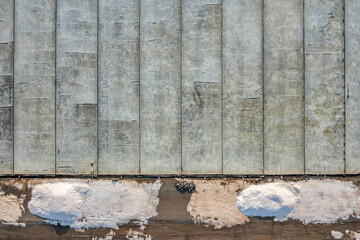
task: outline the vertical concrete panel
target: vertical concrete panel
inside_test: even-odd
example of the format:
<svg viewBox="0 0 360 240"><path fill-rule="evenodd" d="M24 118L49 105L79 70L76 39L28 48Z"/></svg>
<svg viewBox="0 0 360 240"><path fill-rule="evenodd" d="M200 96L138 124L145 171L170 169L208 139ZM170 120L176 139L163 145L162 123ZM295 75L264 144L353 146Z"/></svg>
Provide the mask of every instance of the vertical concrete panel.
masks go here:
<svg viewBox="0 0 360 240"><path fill-rule="evenodd" d="M139 174L139 59L139 0L99 0L99 88L99 162L99 174Z"/></svg>
<svg viewBox="0 0 360 240"><path fill-rule="evenodd" d="M221 87L221 0L183 0L182 5L182 85L182 117L183 121L182 130L182 159L183 173L202 174L200 173L217 174L222 173L222 156Z"/></svg>
<svg viewBox="0 0 360 240"><path fill-rule="evenodd" d="M262 24L262 0L246 0L242 1L234 0L223 0L223 142L224 146L223 153L224 173L231 174L263 174L263 83Z"/></svg>
<svg viewBox="0 0 360 240"><path fill-rule="evenodd" d="M141 148L140 167L142 174L177 174L181 172L181 0L141 0L140 26L141 30L140 37L141 35L141 73L140 82L141 86L140 115L140 137Z"/></svg>
<svg viewBox="0 0 360 240"><path fill-rule="evenodd" d="M16 174L55 174L55 6L55 0L16 0L15 19L15 51L14 94L14 170Z"/></svg>
<svg viewBox="0 0 360 240"><path fill-rule="evenodd" d="M345 5L345 59L346 67L345 72L346 90L346 165L346 173L351 174L356 174L360 173L360 1L356 0L346 0Z"/></svg>
<svg viewBox="0 0 360 240"><path fill-rule="evenodd" d="M62 174L87 174L91 173L91 163L95 168L94 170L96 174L97 156L97 0L62 0L57 2L57 56L56 60L57 102L57 127L56 131L57 147L57 158L56 162L57 166L56 172Z"/></svg>
<svg viewBox="0 0 360 240"><path fill-rule="evenodd" d="M306 116L305 127L306 151L305 155L306 161L306 173L321 174L339 174L344 173L344 72L343 54L344 40L343 33L344 29L343 0L305 0L305 77L305 112Z"/></svg>
<svg viewBox="0 0 360 240"><path fill-rule="evenodd" d="M11 107L1 107L0 110L0 174L12 174L13 172L13 144L14 140L13 135L14 137L13 128L13 108Z"/></svg>
<svg viewBox="0 0 360 240"><path fill-rule="evenodd" d="M11 0L0 0L0 108L5 107L7 108L12 107L13 89L13 34L14 2Z"/></svg>
<svg viewBox="0 0 360 240"><path fill-rule="evenodd" d="M13 108L11 107L0 107L0 174L12 174L13 172Z"/></svg>
<svg viewBox="0 0 360 240"><path fill-rule="evenodd" d="M304 173L304 78L303 49L303 0L264 0L264 95L264 148L265 153L264 166L264 172L267 174L299 174Z"/></svg>
<svg viewBox="0 0 360 240"><path fill-rule="evenodd" d="M13 36L14 0L0 0L0 174L13 174L13 45Z"/></svg>

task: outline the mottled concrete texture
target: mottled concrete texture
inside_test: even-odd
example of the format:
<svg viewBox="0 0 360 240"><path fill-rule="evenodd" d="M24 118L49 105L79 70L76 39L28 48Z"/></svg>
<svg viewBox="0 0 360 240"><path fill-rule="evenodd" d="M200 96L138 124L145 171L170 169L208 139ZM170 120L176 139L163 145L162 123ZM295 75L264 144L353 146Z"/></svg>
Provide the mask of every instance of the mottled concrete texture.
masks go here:
<svg viewBox="0 0 360 240"><path fill-rule="evenodd" d="M346 67L345 71L346 91L346 173L354 173L352 174L360 173L360 95L360 23L360 2L356 0L347 0L345 4L345 57Z"/></svg>
<svg viewBox="0 0 360 240"><path fill-rule="evenodd" d="M223 171L227 174L263 174L263 80L262 25L262 0L248 0L244 1L230 0L223 0L223 26L222 30L223 38L223 101Z"/></svg>
<svg viewBox="0 0 360 240"><path fill-rule="evenodd" d="M0 107L12 107L13 87L13 25L13 7L14 9L13 1L9 0L1 0L0 3L0 65Z"/></svg>
<svg viewBox="0 0 360 240"><path fill-rule="evenodd" d="M344 28L344 21L343 0L305 0L305 7L305 102L305 159L306 173L316 173L339 174L344 173L344 77L344 65L343 58L344 38L343 34Z"/></svg>
<svg viewBox="0 0 360 240"><path fill-rule="evenodd" d="M140 150L140 166L142 174L179 174L181 171L181 0L141 0L140 20L141 52L141 62L140 77L141 81L140 104Z"/></svg>
<svg viewBox="0 0 360 240"><path fill-rule="evenodd" d="M1 107L0 110L0 164L1 174L12 174L13 172L13 108L11 107Z"/></svg>
<svg viewBox="0 0 360 240"><path fill-rule="evenodd" d="M0 0L0 174L13 174L13 60L13 22L14 2L10 0Z"/></svg>
<svg viewBox="0 0 360 240"><path fill-rule="evenodd" d="M183 26L182 41L182 152L183 173L222 173L222 163L221 92L221 11L221 0L201 0L197 1L189 0L183 0L182 5L182 22Z"/></svg>
<svg viewBox="0 0 360 240"><path fill-rule="evenodd" d="M268 0L264 2L264 120L264 172L267 174L299 174L304 173L304 79L303 44L303 0L297 0L291 1L285 0Z"/></svg>
<svg viewBox="0 0 360 240"><path fill-rule="evenodd" d="M14 174L54 174L55 172L55 6L55 0L41 0L35 1L21 0L17 0L15 7L15 45L14 102Z"/></svg>
<svg viewBox="0 0 360 240"><path fill-rule="evenodd" d="M104 0L99 0L99 38L98 61L99 73L98 85L99 97L98 101L99 113L99 126L98 130L99 140L99 174L135 174L139 173L139 0L127 0L129 1L117 0L110 1Z"/></svg>
<svg viewBox="0 0 360 240"><path fill-rule="evenodd" d="M17 174L40 174L161 175L216 175L359 174L360 170L360 26L360 2L356 0L18 0L0 0L0 175Z"/></svg>
<svg viewBox="0 0 360 240"><path fill-rule="evenodd" d="M57 45L56 66L57 100L56 137L57 145L56 173L64 174L91 174L91 164L93 164L96 172L97 152L97 0L63 0L57 2Z"/></svg>

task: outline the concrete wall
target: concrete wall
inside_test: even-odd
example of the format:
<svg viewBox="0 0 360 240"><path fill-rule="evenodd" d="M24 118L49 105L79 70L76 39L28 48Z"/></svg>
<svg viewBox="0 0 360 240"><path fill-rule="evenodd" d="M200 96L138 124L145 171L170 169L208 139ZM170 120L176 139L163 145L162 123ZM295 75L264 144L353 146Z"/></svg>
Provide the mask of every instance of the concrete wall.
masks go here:
<svg viewBox="0 0 360 240"><path fill-rule="evenodd" d="M14 172L26 174L30 173L43 174L55 172L55 60L55 9L56 5L54 0L41 0L37 1L17 0L15 6L15 14L14 77Z"/></svg>
<svg viewBox="0 0 360 240"><path fill-rule="evenodd" d="M307 173L337 173L339 174L344 173L345 166L344 157L344 125L345 121L344 108L345 107L344 100L344 28L344 0L338 0L324 1L322 0L305 1L305 36L304 40L305 46L305 149L305 169ZM353 110L349 110L348 114L352 115ZM348 34L353 34L350 30ZM349 62L351 65L351 58Z"/></svg>
<svg viewBox="0 0 360 240"><path fill-rule="evenodd" d="M346 99L346 142L345 140L346 148L346 173L360 173L360 133L359 129L360 109L360 65L360 5L358 1L354 0L347 0L345 6L345 57L345 75Z"/></svg>
<svg viewBox="0 0 360 240"><path fill-rule="evenodd" d="M97 66L98 60L97 49L98 45L97 41L98 37L98 4L96 0L63 0L57 2L56 63L56 109L56 173L68 174L90 173L90 164L97 165L97 112L97 95L98 77ZM93 169L96 173L97 168Z"/></svg>
<svg viewBox="0 0 360 240"><path fill-rule="evenodd" d="M360 47L359 24L360 2L354 0L37 0L0 0L0 174L155 174L228 174L251 175L274 174L356 174L360 172L360 101L359 82Z"/></svg>
<svg viewBox="0 0 360 240"><path fill-rule="evenodd" d="M264 2L264 19L263 23L264 39L264 142L264 172L271 174L297 174L304 173L304 68L303 30L304 12L302 0L268 0Z"/></svg>
<svg viewBox="0 0 360 240"><path fill-rule="evenodd" d="M0 174L9 174L13 173L13 166L14 160L13 155L14 133L13 129L14 123L13 113L14 109L13 107L14 69L14 1L2 0L0 2Z"/></svg>

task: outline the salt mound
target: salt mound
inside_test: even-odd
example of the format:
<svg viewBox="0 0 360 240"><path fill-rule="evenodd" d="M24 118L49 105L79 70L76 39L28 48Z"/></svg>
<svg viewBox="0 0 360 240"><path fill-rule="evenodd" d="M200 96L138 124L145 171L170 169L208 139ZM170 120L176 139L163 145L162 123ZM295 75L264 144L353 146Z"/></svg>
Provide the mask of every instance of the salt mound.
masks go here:
<svg viewBox="0 0 360 240"><path fill-rule="evenodd" d="M241 192L237 198L237 206L240 211L246 215L250 216L273 217L277 220L297 219L301 221L305 224L312 223L333 223L340 219L346 220L351 216L355 216L359 212L360 200L358 196L358 188L352 182L348 182L332 180L308 180L310 181L290 182L283 182L267 183L259 185L252 185Z"/></svg>
<svg viewBox="0 0 360 240"><path fill-rule="evenodd" d="M44 218L46 222L56 225L69 226L76 229L82 229L103 227L118 228L117 224L125 224L131 221L137 221L141 223L146 223L150 217L157 215L156 209L159 202L158 196L162 181L158 180L154 183L139 183L129 180L116 181L106 180L90 181L90 182L79 180L64 180L54 183L45 183L36 185L32 190L32 197L28 205L30 212L40 217Z"/></svg>
<svg viewBox="0 0 360 240"><path fill-rule="evenodd" d="M281 182L274 183L268 183L260 185L253 185L243 190L237 198L237 206L240 211L246 215L251 216L271 217L275 217L275 219L281 220L285 218L294 208L298 200L298 198L294 189Z"/></svg>
<svg viewBox="0 0 360 240"><path fill-rule="evenodd" d="M286 217L299 220L306 224L311 223L333 223L340 219L346 220L352 215L356 213L358 204L360 200L357 195L358 189L352 182L348 182L332 180L312 180L308 181L303 181L294 183L294 187L298 188L300 200L291 213Z"/></svg>

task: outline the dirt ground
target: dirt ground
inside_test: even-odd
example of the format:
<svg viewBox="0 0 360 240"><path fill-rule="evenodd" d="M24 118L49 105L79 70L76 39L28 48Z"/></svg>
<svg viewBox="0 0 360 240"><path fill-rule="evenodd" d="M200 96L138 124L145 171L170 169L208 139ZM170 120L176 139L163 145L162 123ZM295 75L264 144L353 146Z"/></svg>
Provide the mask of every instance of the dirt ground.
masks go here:
<svg viewBox="0 0 360 240"><path fill-rule="evenodd" d="M171 222L151 220L144 230L144 233L152 236L151 240L219 240L242 239L266 240L285 239L334 239L331 234L331 230L339 231L343 233L347 230L358 230L360 227L360 219L336 224L326 225L311 224L305 225L297 221L277 222L270 219L251 219L251 222L244 225L229 228L215 229L213 227L197 226L190 221L181 222L181 221ZM27 227L23 228L19 227L0 225L0 239L89 239L95 239L104 238L106 234L110 232L110 229L103 228L97 229L91 229L84 232L76 231L67 227L58 227L42 223L35 222L33 223L27 223ZM120 226L118 230L113 230L116 235L112 237L113 240L120 239L127 239L126 236L130 229L136 230L140 227L135 224L129 224ZM345 237L342 239L352 239Z"/></svg>
<svg viewBox="0 0 360 240"><path fill-rule="evenodd" d="M15 195L19 195L25 193L27 197L24 203L25 212L18 222L25 222L27 227L8 226L10 225L0 224L0 239L47 239L86 239L97 240L104 239L108 240L112 239L165 240L219 240L242 239L271 240L276 239L336 239L332 236L331 231L338 231L344 234L343 239L351 239L349 235L344 233L347 230L356 232L360 230L360 219L352 218L345 221L340 221L335 224L310 224L304 225L302 222L293 220L282 222L275 221L270 218L250 218L250 222L241 225L216 229L212 226L206 226L202 224L196 225L187 211L187 207L192 193L178 191L175 186L176 179L167 178L169 179L162 179L163 184L159 194L160 202L157 208L158 216L151 218L143 231L139 230L139 225L135 223L131 223L119 226L119 229L102 228L94 229L89 229L85 231L77 231L68 227L54 226L46 223L40 218L31 214L27 208L28 200L31 196L31 191L27 188L28 184L24 184L23 190L17 190L7 184L1 183L1 189ZM144 233L136 237L131 238L129 234L130 229ZM113 236L105 236L112 231L114 232ZM149 181L145 179L137 181ZM16 181L11 185L17 184Z"/></svg>

